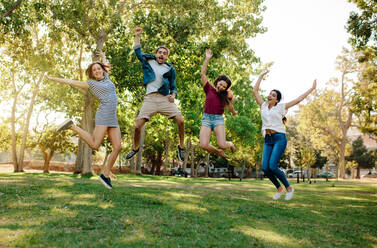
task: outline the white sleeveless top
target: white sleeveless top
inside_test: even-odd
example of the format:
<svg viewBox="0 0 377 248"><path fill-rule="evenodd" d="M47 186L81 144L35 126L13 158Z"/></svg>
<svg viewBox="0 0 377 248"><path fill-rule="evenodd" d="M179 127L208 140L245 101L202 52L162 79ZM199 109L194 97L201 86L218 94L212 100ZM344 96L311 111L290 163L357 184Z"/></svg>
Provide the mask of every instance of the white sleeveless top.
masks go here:
<svg viewBox="0 0 377 248"><path fill-rule="evenodd" d="M283 125L282 118L287 114L287 110L285 108L286 104L284 103L279 103L275 106L270 109L269 110L267 102L263 102L261 106L262 127L262 132L264 137L266 133L265 131L266 129L270 129L280 133L286 133L284 123Z"/></svg>

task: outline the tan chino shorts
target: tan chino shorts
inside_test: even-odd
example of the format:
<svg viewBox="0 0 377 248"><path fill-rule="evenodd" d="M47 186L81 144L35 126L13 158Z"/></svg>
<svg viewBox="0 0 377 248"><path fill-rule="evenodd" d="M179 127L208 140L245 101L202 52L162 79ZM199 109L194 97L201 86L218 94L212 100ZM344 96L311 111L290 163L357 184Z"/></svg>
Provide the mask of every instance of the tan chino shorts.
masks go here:
<svg viewBox="0 0 377 248"><path fill-rule="evenodd" d="M143 119L143 118L148 120L154 115L158 113L162 114L168 117L169 118L173 118L180 113L177 107L173 101L173 103L169 101L169 96L165 96L159 93L155 92L147 95L145 97L141 108L139 114L136 119Z"/></svg>

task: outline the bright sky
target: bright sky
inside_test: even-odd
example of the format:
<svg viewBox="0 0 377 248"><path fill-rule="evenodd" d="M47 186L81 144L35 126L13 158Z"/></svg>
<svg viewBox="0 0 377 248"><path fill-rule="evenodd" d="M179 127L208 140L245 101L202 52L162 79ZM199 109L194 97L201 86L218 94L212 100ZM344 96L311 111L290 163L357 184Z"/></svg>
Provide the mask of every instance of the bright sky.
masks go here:
<svg viewBox="0 0 377 248"><path fill-rule="evenodd" d="M274 62L270 70L269 76L262 82L261 89L268 92L273 89L277 89L281 91L283 96L283 101L286 102L294 99L311 87L314 79L317 79L317 88L324 88L329 79L338 75L338 73L335 69L335 60L337 56L341 54L342 47L350 47L347 42L349 35L345 29L349 14L353 10L357 10L354 5L344 0L267 0L263 3L267 8L263 15L263 26L267 27L268 31L249 41L250 46L261 59L263 63ZM255 83L257 78L253 78Z"/></svg>

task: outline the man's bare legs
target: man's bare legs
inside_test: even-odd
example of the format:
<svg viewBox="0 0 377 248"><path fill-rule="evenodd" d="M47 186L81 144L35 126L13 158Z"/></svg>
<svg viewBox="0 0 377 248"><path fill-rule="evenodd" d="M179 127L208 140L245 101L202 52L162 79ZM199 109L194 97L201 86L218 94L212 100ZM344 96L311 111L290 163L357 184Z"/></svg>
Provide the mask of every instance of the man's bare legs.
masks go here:
<svg viewBox="0 0 377 248"><path fill-rule="evenodd" d="M179 140L179 144L180 148L184 149L184 132L185 134L184 125L184 120L181 114L177 114L173 119L177 124L178 128Z"/></svg>

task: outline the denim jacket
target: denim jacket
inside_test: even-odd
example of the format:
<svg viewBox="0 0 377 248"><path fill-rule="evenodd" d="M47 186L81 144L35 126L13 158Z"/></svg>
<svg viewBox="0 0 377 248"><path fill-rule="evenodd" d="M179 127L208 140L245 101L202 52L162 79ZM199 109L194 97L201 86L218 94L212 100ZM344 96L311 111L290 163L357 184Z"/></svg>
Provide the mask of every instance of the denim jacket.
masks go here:
<svg viewBox="0 0 377 248"><path fill-rule="evenodd" d="M141 62L142 63L143 77L143 83L145 87L149 83L155 80L155 74L152 68L148 62L148 60L154 59L155 61L156 57L154 55L150 54L143 54L141 50L141 47L142 46L138 45L134 47L134 51L137 57ZM165 64L169 66L170 70L163 75L163 84L158 90L158 92L165 96L166 96L173 93L177 93L176 83L175 85L176 72L174 68L173 67L172 63L169 63L165 62Z"/></svg>

